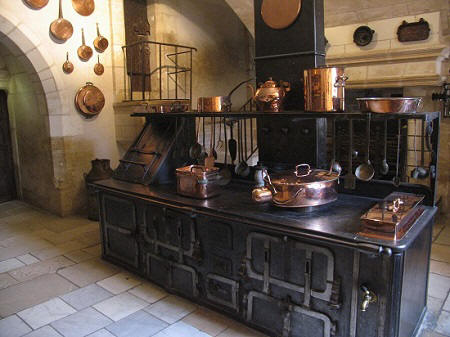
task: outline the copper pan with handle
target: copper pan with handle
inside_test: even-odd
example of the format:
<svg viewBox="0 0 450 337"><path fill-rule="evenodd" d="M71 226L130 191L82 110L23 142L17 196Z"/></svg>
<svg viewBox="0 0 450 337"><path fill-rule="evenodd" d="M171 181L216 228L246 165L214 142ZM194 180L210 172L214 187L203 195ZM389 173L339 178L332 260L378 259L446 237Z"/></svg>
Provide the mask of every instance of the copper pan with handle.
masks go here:
<svg viewBox="0 0 450 337"><path fill-rule="evenodd" d="M62 9L62 2L63 1L59 0L59 14L58 19L55 20L51 23L50 28L50 32L53 37L60 42L64 42L68 40L73 34L73 27L71 23L67 20L63 18Z"/></svg>
<svg viewBox="0 0 450 337"><path fill-rule="evenodd" d="M33 9L40 9L46 6L47 5L49 0L24 0L27 5Z"/></svg>
<svg viewBox="0 0 450 337"><path fill-rule="evenodd" d="M94 0L72 0L72 5L76 12L81 15L84 16L88 16L92 14L95 9L95 4Z"/></svg>

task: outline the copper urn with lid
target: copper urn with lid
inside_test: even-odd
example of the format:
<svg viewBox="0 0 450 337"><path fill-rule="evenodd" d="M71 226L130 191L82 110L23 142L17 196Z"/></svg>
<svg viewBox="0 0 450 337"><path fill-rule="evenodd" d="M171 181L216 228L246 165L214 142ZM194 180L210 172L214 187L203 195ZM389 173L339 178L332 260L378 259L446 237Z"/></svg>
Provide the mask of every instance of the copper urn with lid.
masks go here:
<svg viewBox="0 0 450 337"><path fill-rule="evenodd" d="M261 84L257 90L250 86L253 91L253 98L257 105L258 111L277 112L283 111L283 105L286 93L290 91L290 86L289 82L281 81L278 83L271 78L265 82L266 83Z"/></svg>

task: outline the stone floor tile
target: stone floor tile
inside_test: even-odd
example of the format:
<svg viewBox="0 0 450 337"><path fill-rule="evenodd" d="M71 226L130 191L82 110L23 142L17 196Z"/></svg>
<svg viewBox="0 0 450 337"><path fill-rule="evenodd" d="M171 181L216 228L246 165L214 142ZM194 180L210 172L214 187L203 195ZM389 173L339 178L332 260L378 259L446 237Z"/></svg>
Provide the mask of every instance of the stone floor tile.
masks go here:
<svg viewBox="0 0 450 337"><path fill-rule="evenodd" d="M432 260L440 261L443 262L450 263L450 246L437 244L432 244L431 257Z"/></svg>
<svg viewBox="0 0 450 337"><path fill-rule="evenodd" d="M42 239L37 236L30 233L18 235L9 238L0 242L0 246L9 248L18 247L23 247L29 252L34 250L38 250L48 248L54 246L47 241Z"/></svg>
<svg viewBox="0 0 450 337"><path fill-rule="evenodd" d="M423 332L416 337L447 337L436 332L428 330L423 330L425 331L421 331Z"/></svg>
<svg viewBox="0 0 450 337"><path fill-rule="evenodd" d="M124 272L110 277L96 283L110 292L117 295L138 285L141 284L141 280L128 273Z"/></svg>
<svg viewBox="0 0 450 337"><path fill-rule="evenodd" d="M12 259L5 260L0 262L0 273L8 272L9 271L25 266L25 264L15 258L10 258Z"/></svg>
<svg viewBox="0 0 450 337"><path fill-rule="evenodd" d="M93 229L98 226L98 222L94 222L82 217L75 216L71 216L62 218L56 217L51 221L47 221L42 225L49 230L54 232L59 233L70 230L85 226L89 226Z"/></svg>
<svg viewBox="0 0 450 337"><path fill-rule="evenodd" d="M428 295L427 304L427 310L435 314L439 314L440 311L444 303L445 302L441 299L439 299L429 296Z"/></svg>
<svg viewBox="0 0 450 337"><path fill-rule="evenodd" d="M450 334L450 312L444 311L442 311L439 317L435 331L444 335L449 336Z"/></svg>
<svg viewBox="0 0 450 337"><path fill-rule="evenodd" d="M6 318L0 320L0 337L19 337L31 331L30 327L28 327L17 315L13 315Z"/></svg>
<svg viewBox="0 0 450 337"><path fill-rule="evenodd" d="M445 226L443 223L435 223L433 226L432 236L433 240L433 242L435 241Z"/></svg>
<svg viewBox="0 0 450 337"><path fill-rule="evenodd" d="M27 281L42 275L47 274L56 273L60 269L74 264L75 263L68 259L63 256L59 256L54 258L29 265L19 268L9 272L10 275L20 282Z"/></svg>
<svg viewBox="0 0 450 337"><path fill-rule="evenodd" d="M99 312L92 308L87 308L83 310L61 319L52 323L52 327L66 337L76 337L85 336L105 327L106 326L113 322L108 318Z"/></svg>
<svg viewBox="0 0 450 337"><path fill-rule="evenodd" d="M105 329L102 329L94 333L87 336L88 337L117 337L115 336Z"/></svg>
<svg viewBox="0 0 450 337"><path fill-rule="evenodd" d="M154 337L209 337L211 336L181 321L179 321L156 334Z"/></svg>
<svg viewBox="0 0 450 337"><path fill-rule="evenodd" d="M89 284L102 280L119 272L119 268L112 265L104 262L98 259L91 259L93 260L88 260L79 264L62 269L58 273L66 278L80 287L83 287Z"/></svg>
<svg viewBox="0 0 450 337"><path fill-rule="evenodd" d="M45 260L50 259L54 257L59 256L72 251L79 250L86 247L87 245L79 241L75 240L71 241L60 244L59 245L44 249L30 252L32 253L32 254L41 260Z"/></svg>
<svg viewBox="0 0 450 337"><path fill-rule="evenodd" d="M144 311L140 310L106 327L106 329L112 333L116 336L121 337L147 337L152 336L169 325L165 322L164 322Z"/></svg>
<svg viewBox="0 0 450 337"><path fill-rule="evenodd" d="M192 312L197 309L196 305L179 297L171 295L159 301L144 309L146 311L156 317L170 324L172 324L177 321L181 319Z"/></svg>
<svg viewBox="0 0 450 337"><path fill-rule="evenodd" d="M450 245L450 226L446 226L439 234L436 240L435 241L437 244Z"/></svg>
<svg viewBox="0 0 450 337"><path fill-rule="evenodd" d="M429 282L428 295L439 299L445 300L450 289L450 278L440 275L432 273L430 273L429 276Z"/></svg>
<svg viewBox="0 0 450 337"><path fill-rule="evenodd" d="M212 311L205 308L200 308L192 313L185 317L182 321L212 336L216 336L227 329L229 327L233 325L233 321L232 321L224 316Z"/></svg>
<svg viewBox="0 0 450 337"><path fill-rule="evenodd" d="M47 325L24 336L25 337L63 337L63 336L50 326Z"/></svg>
<svg viewBox="0 0 450 337"><path fill-rule="evenodd" d="M59 298L55 298L48 301L22 311L16 314L21 318L29 325L34 329L36 329L49 324L50 323L70 315L76 312L75 309L70 306L60 299Z"/></svg>
<svg viewBox="0 0 450 337"><path fill-rule="evenodd" d="M447 298L443 306L443 310L448 311L450 312L450 293L447 297Z"/></svg>
<svg viewBox="0 0 450 337"><path fill-rule="evenodd" d="M258 331L249 328L241 324L233 322L233 326L230 327L218 335L218 337L267 337L266 335Z"/></svg>
<svg viewBox="0 0 450 337"><path fill-rule="evenodd" d="M83 262L90 259L94 258L95 257L81 250L75 250L77 251L72 251L64 254L64 256L77 263Z"/></svg>
<svg viewBox="0 0 450 337"><path fill-rule="evenodd" d="M104 300L113 296L112 294L103 288L95 284L92 284L85 287L76 290L70 293L69 293L59 297L76 309L81 310L98 303Z"/></svg>
<svg viewBox="0 0 450 337"><path fill-rule="evenodd" d="M93 307L113 320L117 321L142 309L146 307L148 303L137 297L128 293L122 293L99 303L93 306Z"/></svg>
<svg viewBox="0 0 450 337"><path fill-rule="evenodd" d="M147 282L145 282L145 283L141 285L130 290L129 289L129 293L130 293L150 303L150 304L154 303L167 296L168 296L167 292L157 286Z"/></svg>
<svg viewBox="0 0 450 337"><path fill-rule="evenodd" d="M441 261L430 260L430 272L437 274L444 275L442 276L450 277L450 263L440 262Z"/></svg>
<svg viewBox="0 0 450 337"><path fill-rule="evenodd" d="M40 261L35 257L30 254L24 254L26 255L19 256L16 258L25 264L28 265L38 262Z"/></svg>
<svg viewBox="0 0 450 337"><path fill-rule="evenodd" d="M99 228L96 228L98 229L88 232L84 233L77 239L80 241L89 245L90 246L97 245L101 243L101 237Z"/></svg>
<svg viewBox="0 0 450 337"><path fill-rule="evenodd" d="M19 283L7 273L3 273L1 274L0 275L0 290L6 288L10 286Z"/></svg>
<svg viewBox="0 0 450 337"><path fill-rule="evenodd" d="M73 284L57 274L48 274L19 284L13 285L7 288L0 290L0 316L5 317L58 296L75 290L77 287Z"/></svg>
<svg viewBox="0 0 450 337"><path fill-rule="evenodd" d="M18 256L29 253L30 250L25 246L15 246L13 247L0 247L0 261L2 261L17 257Z"/></svg>
<svg viewBox="0 0 450 337"><path fill-rule="evenodd" d="M100 243L99 245L97 245L83 249L81 249L85 252L86 252L91 255L96 257L100 257L102 254L102 248Z"/></svg>

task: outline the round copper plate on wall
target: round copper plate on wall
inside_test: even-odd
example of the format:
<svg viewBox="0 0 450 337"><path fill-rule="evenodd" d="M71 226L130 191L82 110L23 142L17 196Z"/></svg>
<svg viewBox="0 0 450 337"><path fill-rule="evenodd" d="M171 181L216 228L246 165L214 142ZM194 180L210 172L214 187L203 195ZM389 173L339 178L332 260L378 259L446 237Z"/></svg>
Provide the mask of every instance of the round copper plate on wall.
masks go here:
<svg viewBox="0 0 450 337"><path fill-rule="evenodd" d="M101 90L96 87L91 83L87 81L86 85L79 89L75 97L75 105L77 109L83 116L87 118L91 118L96 116L100 113L103 108L105 104L105 98Z"/></svg>
<svg viewBox="0 0 450 337"><path fill-rule="evenodd" d="M95 4L94 0L72 0L72 3L73 7L77 13L83 16L88 16L92 14L95 9Z"/></svg>
<svg viewBox="0 0 450 337"><path fill-rule="evenodd" d="M261 13L263 20L270 28L275 29L283 29L289 27L297 18L300 12L301 8L301 4L302 0L263 0L261 9Z"/></svg>
<svg viewBox="0 0 450 337"><path fill-rule="evenodd" d="M46 6L47 5L49 0L24 0L26 4L30 7L34 9L40 9Z"/></svg>

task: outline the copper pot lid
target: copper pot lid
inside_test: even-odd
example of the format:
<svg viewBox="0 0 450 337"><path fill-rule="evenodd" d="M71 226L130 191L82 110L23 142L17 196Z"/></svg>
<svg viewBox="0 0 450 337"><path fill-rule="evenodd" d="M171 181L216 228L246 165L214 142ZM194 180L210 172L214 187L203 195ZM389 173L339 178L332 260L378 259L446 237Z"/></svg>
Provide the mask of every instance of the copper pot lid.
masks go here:
<svg viewBox="0 0 450 337"><path fill-rule="evenodd" d="M88 118L91 118L99 114L103 108L105 104L105 98L103 94L100 89L99 89L91 83L87 81L86 85L79 89L75 97L75 104L78 111L84 116Z"/></svg>
<svg viewBox="0 0 450 337"><path fill-rule="evenodd" d="M261 10L261 14L262 18L266 25L273 29L283 29L289 27L297 18L300 12L302 0L263 0Z"/></svg>
<svg viewBox="0 0 450 337"><path fill-rule="evenodd" d="M72 5L76 12L81 15L84 16L88 16L92 14L95 9L95 4L94 0L72 0Z"/></svg>
<svg viewBox="0 0 450 337"><path fill-rule="evenodd" d="M49 0L24 0L27 5L34 9L40 9L46 6L47 5Z"/></svg>
<svg viewBox="0 0 450 337"><path fill-rule="evenodd" d="M274 185L279 185L294 186L305 185L318 182L329 182L337 180L340 176L335 172L331 172L331 173L327 170L315 169L311 169L308 164L301 164L296 166L295 170L290 171L286 171L275 173L270 176L271 177L267 176L263 179L267 182L270 182Z"/></svg>

